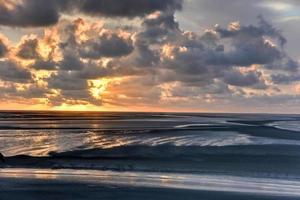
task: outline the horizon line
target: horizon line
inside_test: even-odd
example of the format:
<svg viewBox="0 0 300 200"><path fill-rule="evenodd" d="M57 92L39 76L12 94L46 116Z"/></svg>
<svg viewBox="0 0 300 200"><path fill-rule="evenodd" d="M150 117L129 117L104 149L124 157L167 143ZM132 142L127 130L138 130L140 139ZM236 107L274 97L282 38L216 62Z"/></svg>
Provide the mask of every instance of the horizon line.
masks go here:
<svg viewBox="0 0 300 200"><path fill-rule="evenodd" d="M7 110L3 109L0 109L0 113L9 112L55 112L77 113L84 113L82 112L91 113L164 113L183 114L249 114L268 115L300 115L300 113L282 113L256 112L212 112L208 111L204 112L199 111L195 112L189 111L136 111L132 110L128 111L121 111L123 110L117 111L103 111L79 110L24 110L12 109Z"/></svg>

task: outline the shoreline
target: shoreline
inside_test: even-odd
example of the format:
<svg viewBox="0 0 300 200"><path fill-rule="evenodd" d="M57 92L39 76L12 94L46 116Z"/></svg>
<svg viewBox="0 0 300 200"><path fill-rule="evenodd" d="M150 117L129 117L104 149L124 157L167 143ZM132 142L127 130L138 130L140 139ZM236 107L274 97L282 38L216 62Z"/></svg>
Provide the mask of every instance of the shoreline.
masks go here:
<svg viewBox="0 0 300 200"><path fill-rule="evenodd" d="M46 200L60 199L71 200L96 200L117 199L140 200L140 199L147 200L180 200L183 198L186 200L202 199L209 200L215 200L217 199L228 200L296 200L300 197L280 196L276 196L252 194L227 192L205 191L200 191L179 189L159 188L131 187L107 184L86 184L78 183L53 181L21 180L15 181L11 179L4 179L0 178L0 193L1 199L10 200L16 199L31 200L41 199Z"/></svg>
<svg viewBox="0 0 300 200"><path fill-rule="evenodd" d="M24 193L32 194L32 189L39 190L45 190L50 193L53 190L60 192L64 195L68 194L66 190L74 187L74 191L80 185L88 187L112 191L116 188L123 188L125 192L136 190L158 190L173 194L173 191L200 194L208 193L213 194L226 194L230 196L243 196L262 197L269 197L266 199L295 199L300 197L300 181L295 181L272 179L229 176L207 175L184 174L168 173L121 172L90 170L78 170L28 169L0 169L0 194L6 191L12 195L17 195L12 191L20 190ZM151 192L148 197L156 194ZM36 185L33 189L29 187Z"/></svg>

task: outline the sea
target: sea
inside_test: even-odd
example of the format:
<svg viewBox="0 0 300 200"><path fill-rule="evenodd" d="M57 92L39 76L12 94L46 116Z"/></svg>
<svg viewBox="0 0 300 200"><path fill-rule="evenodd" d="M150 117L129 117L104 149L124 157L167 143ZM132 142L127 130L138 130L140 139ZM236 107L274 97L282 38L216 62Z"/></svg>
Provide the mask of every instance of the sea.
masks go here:
<svg viewBox="0 0 300 200"><path fill-rule="evenodd" d="M300 115L250 114L176 113L99 112L75 112L37 111L31 112L9 111L0 113L0 153L5 157L0 164L0 200L13 199L194 199L206 200L217 199L281 199L300 199Z"/></svg>

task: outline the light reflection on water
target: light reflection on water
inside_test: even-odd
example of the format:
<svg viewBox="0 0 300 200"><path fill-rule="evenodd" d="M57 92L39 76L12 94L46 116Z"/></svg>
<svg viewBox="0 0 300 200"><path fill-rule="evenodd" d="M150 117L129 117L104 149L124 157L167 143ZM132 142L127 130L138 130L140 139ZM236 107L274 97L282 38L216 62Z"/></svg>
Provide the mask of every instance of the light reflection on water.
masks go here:
<svg viewBox="0 0 300 200"><path fill-rule="evenodd" d="M14 131L6 130L2 130L0 133L0 148L2 153L7 156L20 155L43 156L47 156L51 152L63 152L77 150L81 149L102 148L111 148L126 145L129 143L133 143L133 139L129 136L123 135L124 136L106 134L108 133L89 131L74 131L70 130L66 131L58 130L49 130L45 131L35 130L12 130Z"/></svg>
<svg viewBox="0 0 300 200"><path fill-rule="evenodd" d="M52 151L57 151L60 149L65 149L72 148L72 146L76 146L78 144L78 140L82 140L76 137L72 137L72 143L67 142L70 136L61 134L57 131L52 131L51 133L42 131L30 131L16 130L12 132L8 131L1 131L1 138L0 147L5 155L21 155L25 154L29 155L40 156L46 155ZM5 134L2 133L5 132Z"/></svg>
<svg viewBox="0 0 300 200"><path fill-rule="evenodd" d="M1 152L6 156L20 155L43 156L47 156L51 152L67 152L77 150L93 149L95 148L106 149L123 146L138 145L155 146L162 145L187 146L220 146L243 145L249 145L254 144L258 145L277 144L300 145L299 140L293 140L269 138L258 137L232 132L225 132L203 131L200 132L196 131L173 131L156 134L140 131L113 131L77 130L0 130L0 146Z"/></svg>
<svg viewBox="0 0 300 200"><path fill-rule="evenodd" d="M282 195L300 197L300 180L286 180L263 178L237 177L237 176L209 175L182 174L170 173L165 173L125 172L101 171L89 170L51 170L45 169L41 170L35 169L0 169L0 178L15 178L24 180L29 179L65 181L69 182L78 183L110 184L138 187L153 187L170 188L185 189L198 190L221 191L246 193L265 194L280 196Z"/></svg>

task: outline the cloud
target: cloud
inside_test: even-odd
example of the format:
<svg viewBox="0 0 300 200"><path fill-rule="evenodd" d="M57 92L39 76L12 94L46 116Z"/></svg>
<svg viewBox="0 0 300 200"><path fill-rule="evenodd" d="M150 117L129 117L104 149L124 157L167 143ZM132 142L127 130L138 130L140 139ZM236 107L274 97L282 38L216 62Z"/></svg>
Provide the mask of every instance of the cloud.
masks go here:
<svg viewBox="0 0 300 200"><path fill-rule="evenodd" d="M38 36L24 36L19 45L12 45L12 50L0 66L3 71L0 78L4 81L23 83L20 87L24 87L23 94L3 89L3 92L18 97L27 97L30 90L37 96L44 97L51 106L65 104L78 105L98 105L121 106L138 105L144 107L155 105L165 106L176 105L217 105L217 102L224 104L254 97L267 96L275 96L286 91L281 90L284 84L289 84L297 80L296 75L299 69L299 63L290 57L285 48L287 40L282 33L269 22L259 17L257 24L245 25L238 22L232 22L227 27L217 26L208 29L201 33L183 30L175 17L175 10L161 7L150 11L145 14L133 14L125 17L143 16L135 26L128 28L129 21L123 25L114 25L118 19L108 24L103 21L97 21L80 18L75 20L65 19L52 26L45 29L45 34ZM79 9L83 12L83 8L75 4L64 8L64 12L72 13ZM101 16L106 14L90 12L94 15ZM119 17L126 14L117 14L115 10L113 15ZM295 77L287 77L293 73ZM165 8L165 12L160 11Z"/></svg>
<svg viewBox="0 0 300 200"><path fill-rule="evenodd" d="M59 20L63 13L72 14L80 12L84 14L92 16L111 17L126 17L130 18L135 17L141 17L156 11L165 11L171 9L181 9L182 4L181 0L125 0L120 1L118 0L46 0L24 0L20 1L8 0L0 1L0 24L7 26L32 27L55 25Z"/></svg>
<svg viewBox="0 0 300 200"><path fill-rule="evenodd" d="M262 74L259 72L253 72L241 73L240 71L236 70L232 70L228 72L225 72L223 80L228 84L231 85L241 87L253 87L259 89L266 89L267 86L265 84L263 80L262 82Z"/></svg>
<svg viewBox="0 0 300 200"><path fill-rule="evenodd" d="M27 83L31 81L32 81L32 75L30 71L21 67L20 65L11 61L0 61L0 79L4 81L9 81L19 83Z"/></svg>
<svg viewBox="0 0 300 200"><path fill-rule="evenodd" d="M106 32L96 38L83 42L81 51L80 52L81 57L86 58L94 59L98 59L102 57L119 57L128 55L132 52L134 48L133 45L133 41L129 38L123 38L115 33Z"/></svg>
<svg viewBox="0 0 300 200"><path fill-rule="evenodd" d="M158 12L154 13L146 18L143 23L144 29L145 27L144 31L140 32L139 36L138 37L140 41L140 42L144 42L148 41L150 43L164 43L172 39L176 39L176 37L179 33L180 31L178 22L175 20L174 11L169 11L167 12Z"/></svg>
<svg viewBox="0 0 300 200"><path fill-rule="evenodd" d="M52 71L57 69L57 63L51 60L47 60L37 59L34 63L29 66L32 68L33 68L37 70L47 70Z"/></svg>
<svg viewBox="0 0 300 200"><path fill-rule="evenodd" d="M0 58L5 56L8 50L5 44L0 40Z"/></svg>
<svg viewBox="0 0 300 200"><path fill-rule="evenodd" d="M76 8L72 9L77 9L82 12L89 15L101 16L114 17L129 17L144 16L153 12L158 11L166 11L170 9L174 10L181 9L182 5L182 0L163 0L165 1L157 0L121 0L123 1L115 0L83 0L77 2ZM73 4L74 1L69 1L70 4Z"/></svg>
<svg viewBox="0 0 300 200"><path fill-rule="evenodd" d="M275 74L271 76L272 80L275 84L289 84L295 82L300 81L300 75L298 74L289 74L291 75L283 74Z"/></svg>
<svg viewBox="0 0 300 200"><path fill-rule="evenodd" d="M26 27L33 26L31 27L38 26L45 26L54 24L58 22L60 15L57 4L54 3L54 1L49 2L48 0L25 0L18 3L19 1L8 0L0 1L0 24L7 26L15 26Z"/></svg>
<svg viewBox="0 0 300 200"><path fill-rule="evenodd" d="M215 61L224 64L228 63L232 65L247 66L253 64L269 64L282 59L286 56L284 51L282 49L286 43L286 39L282 36L280 31L274 28L271 24L266 21L260 16L258 26L248 25L250 26L242 26L238 23L231 23L227 29L217 27L216 31L220 34L221 38L230 39L231 43L232 50L225 54L221 54L220 58ZM214 60L212 58L212 63Z"/></svg>
<svg viewBox="0 0 300 200"><path fill-rule="evenodd" d="M0 58L5 57L8 52L9 52L8 41L8 40L4 35L0 34Z"/></svg>
<svg viewBox="0 0 300 200"><path fill-rule="evenodd" d="M67 72L61 71L56 74L51 75L51 77L47 79L49 88L64 90L84 90L88 89L88 84L86 80L84 79L80 79L75 76L74 77L74 72Z"/></svg>
<svg viewBox="0 0 300 200"><path fill-rule="evenodd" d="M17 56L23 59L36 59L40 58L40 56L38 52L38 39L36 38L32 39L25 39L20 45L17 54Z"/></svg>
<svg viewBox="0 0 300 200"><path fill-rule="evenodd" d="M1 86L0 89L0 90L4 93L0 94L0 99L12 99L12 100L16 98L16 95L19 99L23 99L23 101L25 101L29 99L35 99L46 98L47 96L47 95L51 94L51 90L50 92L48 89L34 85L29 85L31 86L24 87L20 90L16 84L13 84L11 83L5 86Z"/></svg>
<svg viewBox="0 0 300 200"><path fill-rule="evenodd" d="M300 31L295 24L298 23L297 16L299 12L299 0L287 0L283 1L273 0L253 0L249 1L231 0L226 0L227 3L222 5L220 9L220 0L189 0L184 2L183 9L181 12L177 12L176 16L180 23L181 28L184 30L189 30L197 32L211 26L218 24L225 27L230 22L238 20L241 24L248 25L256 23L257 19L257 16L262 15L276 27L277 29L282 30L282 34L288 39L288 43L286 45L286 50L293 59L297 59L299 55L298 48L298 43L293 41L297 41ZM279 11L274 9L270 9L261 5L265 4L274 5L279 4L290 4L292 9L293 10L283 10Z"/></svg>
<svg viewBox="0 0 300 200"><path fill-rule="evenodd" d="M280 70L284 72L297 73L299 70L299 62L295 60L294 60L288 56L284 56L280 59L275 61L276 62L266 64L263 66L267 69L272 70Z"/></svg>
<svg viewBox="0 0 300 200"><path fill-rule="evenodd" d="M72 70L76 71L79 70L79 71L82 70L84 68L84 64L83 63L78 57L76 54L64 54L63 60L59 63L59 68L62 70L67 70L65 71Z"/></svg>
<svg viewBox="0 0 300 200"><path fill-rule="evenodd" d="M207 30L202 36L192 32L183 32L173 44L169 42L163 45L161 57L162 62L160 68L166 68L174 72L172 76L168 76L167 81L181 81L187 84L193 85L198 84L211 84L215 79L224 80L227 84L240 87L249 87L259 89L266 89L267 87L265 78L260 70L287 71L294 72L298 70L299 66L297 61L291 59L284 50L286 40L282 35L280 31L276 29L269 23L260 17L257 25L243 26L236 22L230 23L228 27L224 28L217 26L213 29ZM238 70L246 69L250 69L254 66L260 66L254 71L250 71L243 73Z"/></svg>
<svg viewBox="0 0 300 200"><path fill-rule="evenodd" d="M250 89L262 91L267 91L273 87L268 81L263 70L284 71L292 71L298 68L297 62L290 59L284 50L285 39L278 30L274 28L267 22L260 18L257 25L244 26L237 23L231 23L226 29L219 26L201 33L181 31L172 13L161 13L157 12L146 17L140 31L136 33L127 33L133 40L129 42L133 49L124 56L111 56L109 62L102 62L101 58L106 57L97 52L98 56L83 56L81 52L86 49L84 43L88 41L89 46L101 46L102 35L96 37L90 36L82 41L78 40L81 36L76 34L77 30L81 30L76 24L70 31L64 32L64 36L66 45L60 45L65 59L68 59L67 52L72 52L75 56L69 59L73 62L68 69L60 66L58 74L52 76L48 82L51 88L61 89L61 95L66 94L65 98L71 97L74 101L76 94L80 91L87 94L88 88L87 81L93 79L101 79L107 77L126 77L133 81L139 93L133 92L133 86L127 82L121 82L121 86L108 87L119 95L109 95L109 100L104 98L103 102L115 102L121 97L126 97L126 101L136 102L135 98L146 101L147 95L139 96L140 90L149 90L149 86L145 86L142 81L146 76L153 81L149 82L158 100L163 92L160 85L176 83L180 85L181 90L170 90L170 98L196 98L207 95L206 100L210 102L214 99L227 98L237 94L242 95L250 95L243 90ZM118 32L101 28L93 30L89 29L91 35L95 35L99 31L120 37ZM288 59L292 68L278 63L285 63ZM105 44L109 47L118 50L117 46ZM76 67L78 61L81 67ZM71 72L61 72L67 69ZM144 77L141 80L135 77ZM78 59L81 57L85 62Z"/></svg>
<svg viewBox="0 0 300 200"><path fill-rule="evenodd" d="M80 104L91 104L100 106L101 105L101 101L100 100L95 98L90 91L88 80L80 77L78 77L78 72L72 72L60 71L56 74L51 75L47 80L49 89L54 89L59 91L59 94L57 96L49 98L50 102L50 104L55 105L60 105L64 103L73 104L73 105Z"/></svg>

